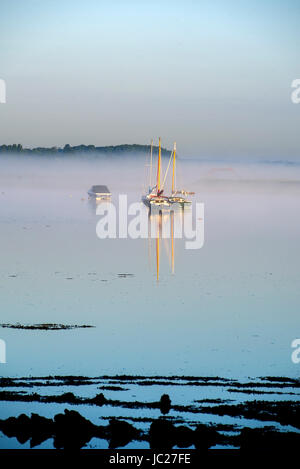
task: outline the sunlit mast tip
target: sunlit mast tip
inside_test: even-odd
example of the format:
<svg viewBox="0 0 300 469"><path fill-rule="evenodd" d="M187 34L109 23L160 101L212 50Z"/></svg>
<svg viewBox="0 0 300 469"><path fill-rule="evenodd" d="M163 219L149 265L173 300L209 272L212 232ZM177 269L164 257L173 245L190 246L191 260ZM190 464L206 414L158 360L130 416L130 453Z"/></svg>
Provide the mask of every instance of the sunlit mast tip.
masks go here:
<svg viewBox="0 0 300 469"><path fill-rule="evenodd" d="M172 182L172 195L174 194L175 190L175 177L176 161L176 142L174 142L173 157L173 165Z"/></svg>

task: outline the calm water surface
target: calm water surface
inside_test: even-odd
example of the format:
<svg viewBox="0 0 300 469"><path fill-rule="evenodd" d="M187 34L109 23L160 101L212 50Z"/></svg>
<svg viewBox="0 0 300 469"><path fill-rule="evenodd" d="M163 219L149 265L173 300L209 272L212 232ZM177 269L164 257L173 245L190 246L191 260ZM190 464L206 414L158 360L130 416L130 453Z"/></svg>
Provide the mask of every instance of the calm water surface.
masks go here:
<svg viewBox="0 0 300 469"><path fill-rule="evenodd" d="M0 157L0 218L1 230L0 295L1 323L40 323L91 324L96 328L65 331L29 331L0 329L0 336L7 343L7 364L1 365L1 376L89 375L116 374L221 376L240 378L250 376L299 376L299 366L291 362L291 343L299 334L299 247L300 221L299 217L300 171L298 167L255 164L251 165L181 161L180 176L185 187L196 192L195 201L205 202L205 244L201 250L186 250L184 240L175 240L174 274L172 270L170 255L170 240L160 240L160 276L157 282L155 240L133 239L100 240L96 235L97 216L94 203L87 198L87 190L94 184L108 184L116 202L119 193L128 194L128 201L140 201L144 179L144 158L116 160L79 158L71 160L31 158ZM123 279L122 273L133 274Z"/></svg>

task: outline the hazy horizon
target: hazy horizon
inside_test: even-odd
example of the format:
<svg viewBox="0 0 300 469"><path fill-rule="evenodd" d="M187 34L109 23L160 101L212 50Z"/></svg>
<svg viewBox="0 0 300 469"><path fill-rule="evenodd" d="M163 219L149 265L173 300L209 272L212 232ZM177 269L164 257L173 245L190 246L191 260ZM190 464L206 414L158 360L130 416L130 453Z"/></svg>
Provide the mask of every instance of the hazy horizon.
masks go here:
<svg viewBox="0 0 300 469"><path fill-rule="evenodd" d="M147 144L154 137L161 136L163 145L170 149L176 139L179 154L188 157L194 156L287 159L298 158L300 154L299 128L300 118L300 106L291 102L291 82L299 76L300 6L297 1L219 1L186 2L88 1L12 1L2 0L1 5L0 25L1 55L0 78L6 81L7 93L6 105L0 104L1 135L0 144L20 143L25 147L90 144L100 146L128 143Z"/></svg>

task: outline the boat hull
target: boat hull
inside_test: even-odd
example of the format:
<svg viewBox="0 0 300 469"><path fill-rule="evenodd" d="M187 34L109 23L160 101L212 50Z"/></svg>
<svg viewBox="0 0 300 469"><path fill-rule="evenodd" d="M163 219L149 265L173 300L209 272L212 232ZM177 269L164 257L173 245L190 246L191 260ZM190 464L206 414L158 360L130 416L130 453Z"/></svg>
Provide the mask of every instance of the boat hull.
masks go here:
<svg viewBox="0 0 300 469"><path fill-rule="evenodd" d="M111 200L111 195L109 194L110 195L103 194L99 194L89 191L88 192L89 197L96 198L94 199L101 200Z"/></svg>
<svg viewBox="0 0 300 469"><path fill-rule="evenodd" d="M187 205L191 205L191 201L185 199L185 198L173 196L171 197L169 197L168 200L172 205L178 205L182 207Z"/></svg>
<svg viewBox="0 0 300 469"><path fill-rule="evenodd" d="M154 198L156 197L150 198L146 196L142 196L142 201L145 205L151 209L157 209L162 210L160 209L166 210L170 209L171 205L168 200L169 199Z"/></svg>

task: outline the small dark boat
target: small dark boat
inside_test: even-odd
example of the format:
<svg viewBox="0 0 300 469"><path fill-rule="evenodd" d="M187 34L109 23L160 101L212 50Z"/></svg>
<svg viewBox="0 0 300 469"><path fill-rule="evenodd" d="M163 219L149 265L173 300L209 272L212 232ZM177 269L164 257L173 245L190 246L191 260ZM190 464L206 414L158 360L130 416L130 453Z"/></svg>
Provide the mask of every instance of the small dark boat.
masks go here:
<svg viewBox="0 0 300 469"><path fill-rule="evenodd" d="M102 200L110 199L111 195L111 194L107 186L105 185L93 185L89 191L88 192L89 196L94 197L98 199L104 199Z"/></svg>

